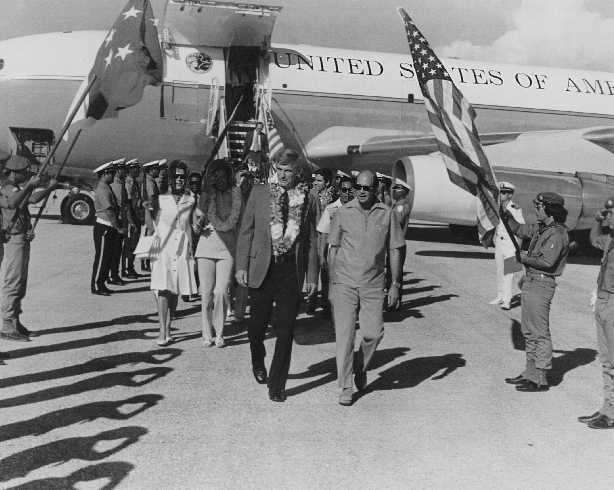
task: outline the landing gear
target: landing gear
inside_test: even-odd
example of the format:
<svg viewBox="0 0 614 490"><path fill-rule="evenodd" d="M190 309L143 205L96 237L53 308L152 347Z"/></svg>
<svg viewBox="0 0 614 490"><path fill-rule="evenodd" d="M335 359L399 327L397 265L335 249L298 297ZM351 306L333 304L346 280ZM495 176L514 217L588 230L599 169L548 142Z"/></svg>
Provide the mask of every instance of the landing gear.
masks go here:
<svg viewBox="0 0 614 490"><path fill-rule="evenodd" d="M62 203L61 210L62 221L69 224L84 225L93 223L95 215L95 210L93 200L88 195L81 193L77 193L79 194L67 196Z"/></svg>

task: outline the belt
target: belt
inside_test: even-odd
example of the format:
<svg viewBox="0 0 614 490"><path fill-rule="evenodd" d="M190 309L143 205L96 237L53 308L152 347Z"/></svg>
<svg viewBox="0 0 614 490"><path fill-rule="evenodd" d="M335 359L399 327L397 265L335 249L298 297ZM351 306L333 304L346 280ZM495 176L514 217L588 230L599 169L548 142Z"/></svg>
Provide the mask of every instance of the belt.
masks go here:
<svg viewBox="0 0 614 490"><path fill-rule="evenodd" d="M548 274L530 272L530 273L525 274L530 278L541 279L555 280L555 276L551 275L546 275Z"/></svg>
<svg viewBox="0 0 614 490"><path fill-rule="evenodd" d="M294 253L291 252L280 255L273 255L272 258L272 262L275 264L281 264L285 263L294 262L295 256L294 258Z"/></svg>

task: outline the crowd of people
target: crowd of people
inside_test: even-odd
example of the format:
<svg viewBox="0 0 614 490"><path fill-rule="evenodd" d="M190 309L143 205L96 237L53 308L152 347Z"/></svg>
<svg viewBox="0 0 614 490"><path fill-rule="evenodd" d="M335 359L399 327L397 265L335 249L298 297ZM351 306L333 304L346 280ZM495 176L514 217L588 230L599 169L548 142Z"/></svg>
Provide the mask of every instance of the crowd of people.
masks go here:
<svg viewBox="0 0 614 490"><path fill-rule="evenodd" d="M231 313L241 323L249 306L248 332L253 376L258 383L267 384L270 400L283 403L290 364L295 323L301 301L305 302L307 314L329 318L334 326L340 405L353 405L355 388L365 389L369 364L383 335L383 311L400 306L402 273L406 255L405 236L411 211L412 190L405 184L365 170L356 175L315 168L289 149L270 167L264 165L261 144L251 144L245 164L236 166L223 159L212 161L202 173L191 172L186 162L159 160L140 164L138 160L116 160L97 167L98 183L95 190L96 221L93 227L94 259L91 277L91 294L106 296L114 293L107 285L117 286L148 273L158 309L159 328L158 345L165 346L173 341L170 327L180 296L189 301L200 297L203 346L225 347L224 328ZM563 273L569 251L564 198L555 192L540 192L533 201L537 223L525 225L522 210L512 201L515 189L510 182L499 182L500 222L493 234L497 274L497 296L491 303L510 309L514 274L524 267L521 283L521 326L526 345L526 368L518 375L504 380L521 392L541 392L549 390L548 373L552 366L552 344L549 325L550 306L556 289L556 278ZM14 155L4 164L5 178L0 189L0 208L2 212L2 269L0 273L3 317L0 339L27 342L34 334L20 322L21 302L26 292L30 242L33 236L27 204L42 201L58 184L53 178L42 188L38 176L30 177L30 165L27 159ZM598 411L578 419L593 429L614 428L614 314L609 300L614 291L614 240L614 198L610 198L597 216L590 234L592 245L604 251L594 301L600 359L603 367L604 403ZM270 366L266 367L264 341L266 329L271 323L277 336ZM357 322L362 348L354 354ZM526 252L517 245L524 239L528 245Z"/></svg>

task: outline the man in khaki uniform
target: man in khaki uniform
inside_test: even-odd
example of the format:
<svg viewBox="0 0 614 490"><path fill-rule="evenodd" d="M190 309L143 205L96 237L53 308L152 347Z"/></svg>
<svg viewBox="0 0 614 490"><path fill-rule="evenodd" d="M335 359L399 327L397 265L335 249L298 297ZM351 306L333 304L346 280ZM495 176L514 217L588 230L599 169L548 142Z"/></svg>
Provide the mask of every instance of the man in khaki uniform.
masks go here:
<svg viewBox="0 0 614 490"><path fill-rule="evenodd" d="M556 286L555 278L561 275L565 266L569 248L568 231L564 224L567 216L563 197L553 192L540 192L534 201L538 224L519 224L508 210L502 210L502 219L508 219L510 230L522 239L531 238L528 252L518 253L517 258L526 267L521 289L521 328L525 340L526 368L520 375L513 378L505 378L507 383L516 385L516 390L523 392L539 392L549 390L547 372L552 366L552 344L549 323L550 308Z"/></svg>
<svg viewBox="0 0 614 490"><path fill-rule="evenodd" d="M128 199L125 186L125 181L127 173L127 168L125 164L125 157L114 162L116 173L113 181L110 185L119 208L119 227L121 231L114 236L112 240L112 250L111 265L109 283L115 285L125 285L120 275L120 270L128 222Z"/></svg>
<svg viewBox="0 0 614 490"><path fill-rule="evenodd" d="M603 210L596 215L595 223L590 232L590 239L593 246L603 251L603 256L597 282L597 288L594 309L599 357L602 367L603 389L604 400L601 408L591 415L578 417L579 421L594 429L614 429L614 241L612 237L614 233L614 196L606 200Z"/></svg>
<svg viewBox="0 0 614 490"><path fill-rule="evenodd" d="M338 380L340 389L339 404L349 406L353 401L352 376L356 318L358 318L362 335L361 352L354 381L358 390L364 389L367 381L366 371L383 334L383 315L386 257L389 253L392 275L392 281L388 295L388 304L396 304L399 297L401 264L399 249L406 244L398 221L389 207L376 200L377 183L374 172L364 171L357 176L355 199L338 209L333 218L328 240L329 248L329 264L331 279L331 297L335 327Z"/></svg>
<svg viewBox="0 0 614 490"><path fill-rule="evenodd" d="M26 293L30 252L30 243L34 236L31 226L30 217L27 205L40 202L57 187L57 182L51 178L47 187L33 193L33 189L40 183L39 177L32 177L28 180L30 173L30 163L26 158L15 155L10 158L5 167L9 174L0 191L0 204L2 215L2 226L4 238L4 254L0 276L0 285L2 300L2 327L0 331L0 338L17 341L27 341L32 333L20 322L20 316L22 312L21 303Z"/></svg>
<svg viewBox="0 0 614 490"><path fill-rule="evenodd" d="M143 214L141 188L138 178L140 174L140 165L138 159L130 159L126 164L128 171L125 181L125 185L127 201L127 210L126 214L127 224L127 234L124 241L122 256L122 276L131 279L137 279L139 276L134 267L134 250L139 240L143 221Z"/></svg>

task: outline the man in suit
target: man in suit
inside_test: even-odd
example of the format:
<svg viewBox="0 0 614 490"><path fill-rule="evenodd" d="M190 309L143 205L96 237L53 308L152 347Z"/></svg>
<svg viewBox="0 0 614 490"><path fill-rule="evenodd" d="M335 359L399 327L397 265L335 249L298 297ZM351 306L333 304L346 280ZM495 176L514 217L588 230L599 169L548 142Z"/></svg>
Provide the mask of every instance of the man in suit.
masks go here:
<svg viewBox="0 0 614 490"><path fill-rule="evenodd" d="M277 338L268 380L269 398L277 403L285 401L285 387L290 364L294 327L300 299L301 281L306 271L307 275L306 288L309 296L315 291L317 278L317 246L314 210L307 193L296 188L295 184L300 163L294 159L283 157L277 165L278 184L255 184L252 190L244 212L239 233L236 254L236 278L239 285L248 286L250 291L251 320L248 326L253 372L257 382L262 384L267 383L267 373L264 362L265 354L264 341L266 326L270 318L273 302L276 306L275 323Z"/></svg>
<svg viewBox="0 0 614 490"><path fill-rule="evenodd" d="M249 157L257 165L259 165L268 158L269 150L268 140L266 135L263 130L264 126L262 122L258 121L254 129L247 134L244 146L244 157L246 161Z"/></svg>

